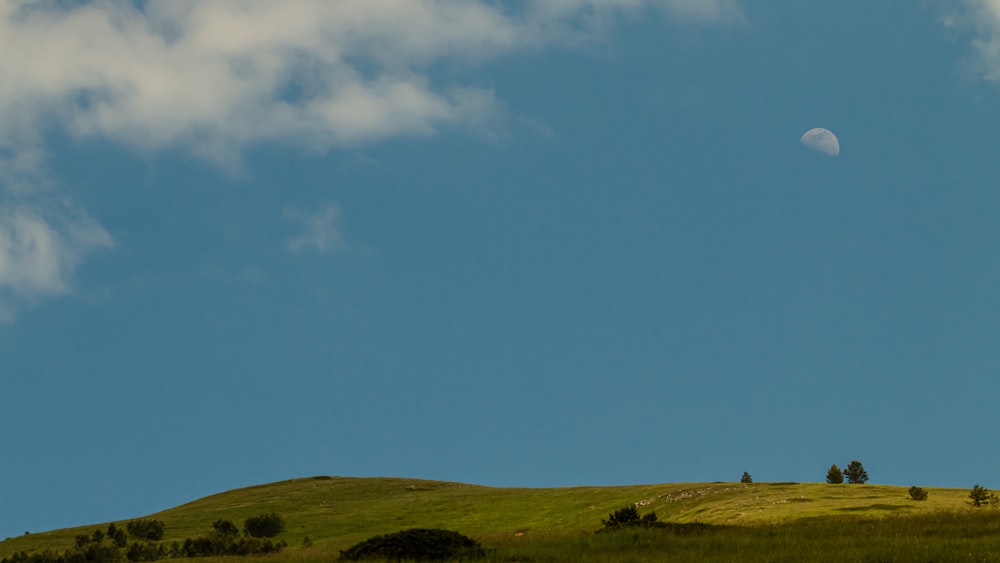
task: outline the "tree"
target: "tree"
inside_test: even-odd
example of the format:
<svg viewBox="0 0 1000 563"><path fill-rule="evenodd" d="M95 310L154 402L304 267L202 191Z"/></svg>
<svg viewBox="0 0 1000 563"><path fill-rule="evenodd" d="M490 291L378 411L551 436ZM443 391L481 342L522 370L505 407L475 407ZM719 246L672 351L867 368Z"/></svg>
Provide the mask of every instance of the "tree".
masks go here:
<svg viewBox="0 0 1000 563"><path fill-rule="evenodd" d="M912 500L918 501L922 501L927 499L928 495L927 491L921 487L917 486L911 486L909 490L909 495Z"/></svg>
<svg viewBox="0 0 1000 563"><path fill-rule="evenodd" d="M746 484L753 483L751 475L747 472L745 471L742 476L740 482Z"/></svg>
<svg viewBox="0 0 1000 563"><path fill-rule="evenodd" d="M977 484L970 490L969 497L974 507L979 507L988 503L990 499L989 490Z"/></svg>
<svg viewBox="0 0 1000 563"><path fill-rule="evenodd" d="M273 537L285 530L285 521L278 513L265 513L248 518L244 522L244 530L249 536L257 538L268 537Z"/></svg>
<svg viewBox="0 0 1000 563"><path fill-rule="evenodd" d="M826 478L826 482L832 484L840 484L844 482L844 476L842 472L836 464L832 464L827 474Z"/></svg>
<svg viewBox="0 0 1000 563"><path fill-rule="evenodd" d="M852 460L844 471L844 475L850 484L863 484L868 481L869 477L860 461L856 460Z"/></svg>

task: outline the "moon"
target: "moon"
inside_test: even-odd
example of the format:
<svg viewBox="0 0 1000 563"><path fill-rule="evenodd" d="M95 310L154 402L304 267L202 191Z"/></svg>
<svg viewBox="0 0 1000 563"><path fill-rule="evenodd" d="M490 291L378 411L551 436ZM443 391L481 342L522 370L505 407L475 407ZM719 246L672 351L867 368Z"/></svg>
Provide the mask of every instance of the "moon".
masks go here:
<svg viewBox="0 0 1000 563"><path fill-rule="evenodd" d="M835 134L829 130L824 128L813 128L804 133L800 140L802 144L811 149L822 153L832 157L838 156L840 151L840 146L839 141Z"/></svg>

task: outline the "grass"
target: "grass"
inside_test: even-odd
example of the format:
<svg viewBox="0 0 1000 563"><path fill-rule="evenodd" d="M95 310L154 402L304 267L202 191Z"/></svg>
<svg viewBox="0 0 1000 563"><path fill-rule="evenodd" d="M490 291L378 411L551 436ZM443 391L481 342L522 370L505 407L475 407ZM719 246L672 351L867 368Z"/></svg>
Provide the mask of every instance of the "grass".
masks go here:
<svg viewBox="0 0 1000 563"><path fill-rule="evenodd" d="M458 531L483 543L498 561L667 561L671 560L738 561L826 560L859 561L953 560L960 551L973 560L1000 561L1000 556L977 555L1000 552L1000 513L990 508L970 509L967 490L926 488L930 496L924 501L909 500L908 487L873 485L833 485L813 483L707 483L537 489L495 488L464 484L406 479L314 477L240 489L211 496L153 515L166 524L165 542L205 534L217 518L242 523L245 518L268 511L284 515L288 529L278 538L287 541L290 548L273 558L283 561L328 561L341 551L369 537L413 527L438 527ZM592 534L611 511L638 502L640 513L656 512L662 522L699 522L721 526L709 532L682 536L655 530L609 534ZM0 541L0 559L19 551L63 550L73 544L74 535L107 526L107 522L82 528L52 531ZM306 535L314 541L311 548L300 547Z"/></svg>

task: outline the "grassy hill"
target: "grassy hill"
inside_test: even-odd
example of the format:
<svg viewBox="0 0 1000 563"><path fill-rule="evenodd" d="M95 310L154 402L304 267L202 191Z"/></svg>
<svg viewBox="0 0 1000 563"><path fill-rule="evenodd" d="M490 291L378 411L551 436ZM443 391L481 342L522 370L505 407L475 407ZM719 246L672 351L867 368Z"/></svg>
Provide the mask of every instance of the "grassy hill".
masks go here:
<svg viewBox="0 0 1000 563"><path fill-rule="evenodd" d="M457 483L389 478L310 477L245 488L210 496L151 516L166 524L165 542L203 535L218 518L241 523L247 517L266 512L279 512L287 520L287 529L281 536L290 546L279 558L325 559L368 537L412 527L438 527L459 531L489 546L511 546L513 542L557 542L580 537L601 527L601 519L616 509L637 503L641 513L656 512L660 521L733 525L742 529L761 530L803 522L840 520L856 522L859 517L900 521L899 516L914 516L913 522L943 514L959 515L972 512L994 517L1000 539L1000 517L990 508L975 511L968 506L968 490L928 488L929 499L917 502L909 499L907 487L872 485L833 485L813 483L706 483L536 489L518 488L495 488ZM0 542L0 558L20 551L61 550L71 546L75 535L106 526L107 522L87 527L32 534ZM311 549L300 547L306 535L314 541Z"/></svg>

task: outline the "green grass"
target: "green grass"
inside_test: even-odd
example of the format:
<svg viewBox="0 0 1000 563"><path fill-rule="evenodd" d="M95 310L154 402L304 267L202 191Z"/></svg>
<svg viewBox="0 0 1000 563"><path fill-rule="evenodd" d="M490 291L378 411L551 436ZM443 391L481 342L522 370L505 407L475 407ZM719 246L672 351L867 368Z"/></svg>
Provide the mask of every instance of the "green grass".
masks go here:
<svg viewBox="0 0 1000 563"><path fill-rule="evenodd" d="M927 501L910 501L907 487L872 485L832 485L812 483L713 483L531 489L499 488L412 479L315 477L245 488L210 496L151 516L165 521L167 542L205 534L217 518L242 523L245 518L265 512L278 512L286 518L287 530L278 538L287 541L290 548L274 558L284 561L327 561L344 549L371 536L414 527L439 527L457 531L481 541L500 560L561 561L661 561L676 560L779 561L786 554L797 553L810 560L905 561L902 549L919 560L955 560L934 550L943 549L953 556L962 550L972 560L1000 560L975 558L985 544L1000 554L1000 514L990 508L973 509L968 506L968 490L927 488ZM613 534L592 534L611 511L638 502L642 514L655 510L661 521L713 523L724 526L711 532L680 537L654 530ZM0 558L18 551L62 550L73 544L74 535L108 525L96 522L94 526L32 534L0 542ZM310 549L300 547L305 535L314 541ZM826 558L830 551L851 555L845 558Z"/></svg>

